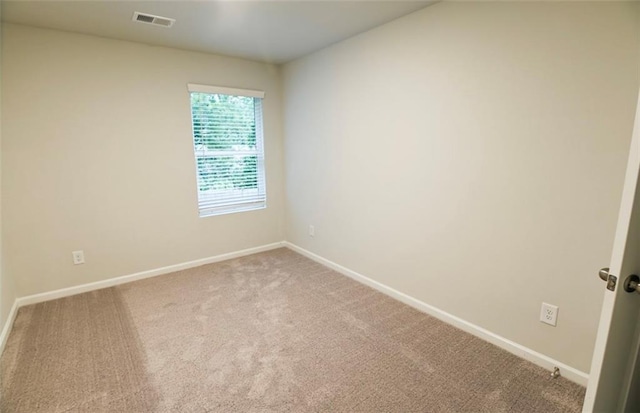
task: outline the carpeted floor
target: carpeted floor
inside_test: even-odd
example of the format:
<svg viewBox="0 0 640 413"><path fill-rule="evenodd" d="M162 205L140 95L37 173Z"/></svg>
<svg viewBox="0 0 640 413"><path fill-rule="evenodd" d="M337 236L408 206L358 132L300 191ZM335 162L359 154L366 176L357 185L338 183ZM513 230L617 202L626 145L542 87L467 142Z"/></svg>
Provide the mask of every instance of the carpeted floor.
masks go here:
<svg viewBox="0 0 640 413"><path fill-rule="evenodd" d="M66 298L21 308L1 359L1 389L0 408L2 412L440 412L579 412L585 389L562 378L552 379L549 372L379 293L287 249L280 249Z"/></svg>

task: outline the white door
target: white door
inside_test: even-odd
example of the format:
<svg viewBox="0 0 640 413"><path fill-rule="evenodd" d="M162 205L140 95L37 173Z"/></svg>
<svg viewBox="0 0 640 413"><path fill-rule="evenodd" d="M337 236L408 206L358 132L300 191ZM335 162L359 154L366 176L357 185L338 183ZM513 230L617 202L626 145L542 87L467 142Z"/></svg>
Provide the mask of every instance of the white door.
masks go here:
<svg viewBox="0 0 640 413"><path fill-rule="evenodd" d="M638 338L640 334L640 294L636 292L626 292L625 281L632 274L640 274L640 190L638 179L640 168L640 100L636 110L636 115L622 198L610 265L608 286L615 276L616 284L614 292L605 288L603 305L583 411L588 412L640 412L640 365L638 365Z"/></svg>

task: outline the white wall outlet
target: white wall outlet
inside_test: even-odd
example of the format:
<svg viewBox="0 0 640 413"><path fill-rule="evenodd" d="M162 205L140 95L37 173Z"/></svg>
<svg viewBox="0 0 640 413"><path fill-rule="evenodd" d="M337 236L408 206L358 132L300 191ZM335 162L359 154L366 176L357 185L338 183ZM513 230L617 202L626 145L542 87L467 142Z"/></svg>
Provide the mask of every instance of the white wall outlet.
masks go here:
<svg viewBox="0 0 640 413"><path fill-rule="evenodd" d="M309 235L310 237L314 237L315 235L315 227L313 225L309 225Z"/></svg>
<svg viewBox="0 0 640 413"><path fill-rule="evenodd" d="M72 252L73 260L74 265L84 264L85 263L84 254L82 250L77 250L79 251L74 251Z"/></svg>
<svg viewBox="0 0 640 413"><path fill-rule="evenodd" d="M557 325L558 308L557 306L542 302L540 317L540 321L553 326Z"/></svg>

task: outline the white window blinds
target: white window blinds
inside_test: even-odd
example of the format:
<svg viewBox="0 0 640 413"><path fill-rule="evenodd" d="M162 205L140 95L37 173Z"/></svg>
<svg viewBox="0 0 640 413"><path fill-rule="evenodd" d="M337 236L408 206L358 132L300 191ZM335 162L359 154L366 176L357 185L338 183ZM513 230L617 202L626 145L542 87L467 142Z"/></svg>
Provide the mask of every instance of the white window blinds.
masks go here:
<svg viewBox="0 0 640 413"><path fill-rule="evenodd" d="M262 106L263 92L257 91L188 84L191 102L194 149L197 173L198 201L200 217L262 208L266 207Z"/></svg>

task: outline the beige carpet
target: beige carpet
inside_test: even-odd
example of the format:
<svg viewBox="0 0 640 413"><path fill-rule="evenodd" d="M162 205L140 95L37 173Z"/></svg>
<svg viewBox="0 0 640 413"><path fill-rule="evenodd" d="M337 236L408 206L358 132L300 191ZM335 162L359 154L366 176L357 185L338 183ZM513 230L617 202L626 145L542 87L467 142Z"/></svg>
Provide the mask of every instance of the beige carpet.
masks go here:
<svg viewBox="0 0 640 413"><path fill-rule="evenodd" d="M553 380L549 372L379 293L286 249L277 250L192 269L107 289L21 308L1 360L1 412L457 412L579 412L585 389L562 378Z"/></svg>

